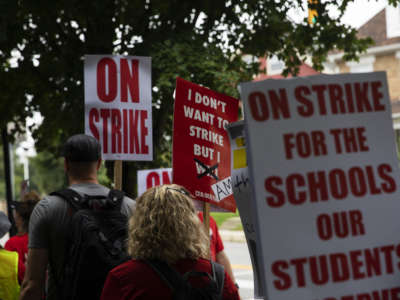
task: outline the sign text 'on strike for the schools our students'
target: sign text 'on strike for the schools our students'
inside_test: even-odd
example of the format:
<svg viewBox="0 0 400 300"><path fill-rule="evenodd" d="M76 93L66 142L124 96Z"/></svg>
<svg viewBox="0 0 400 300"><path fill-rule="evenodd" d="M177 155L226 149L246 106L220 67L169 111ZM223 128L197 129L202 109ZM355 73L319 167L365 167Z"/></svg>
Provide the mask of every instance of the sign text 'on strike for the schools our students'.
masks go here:
<svg viewBox="0 0 400 300"><path fill-rule="evenodd" d="M264 271L270 299L322 299L327 300L400 299L400 244L398 240L400 221L398 214L400 207L398 187L399 183L399 174L389 98L385 72L375 73L315 76L287 80L246 83L241 86L244 101L250 176L254 185L258 229L265 266Z"/></svg>
<svg viewBox="0 0 400 300"><path fill-rule="evenodd" d="M151 83L151 62L149 57L117 56L87 55L85 59L85 132L99 140L103 150L103 159L110 160L152 160L153 147L152 142Z"/></svg>
<svg viewBox="0 0 400 300"><path fill-rule="evenodd" d="M229 138L225 129L226 125L237 120L238 116L238 100L184 80L177 77L177 82L174 108L173 153L173 182L184 186L200 201L209 202L226 210L235 211L236 208L232 193L224 197L217 197L210 186L230 176L230 153Z"/></svg>

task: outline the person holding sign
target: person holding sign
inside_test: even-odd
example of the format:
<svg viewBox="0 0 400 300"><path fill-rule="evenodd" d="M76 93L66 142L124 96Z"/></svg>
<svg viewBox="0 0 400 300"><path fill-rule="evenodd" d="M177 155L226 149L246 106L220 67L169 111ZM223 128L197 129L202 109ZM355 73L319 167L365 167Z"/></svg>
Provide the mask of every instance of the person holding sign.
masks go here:
<svg viewBox="0 0 400 300"><path fill-rule="evenodd" d="M128 251L132 259L113 269L107 277L102 294L101 300L167 299L173 299L172 284L171 288L151 266L155 261L166 263L174 271L179 274L186 274L190 271L196 271L196 276L190 276L187 283L193 288L206 289L213 281L212 263L209 259L208 239L196 212L189 192L181 186L175 184L152 187L137 199L135 211L130 219L128 238ZM222 299L229 300L239 300L238 291L228 274L224 271L224 281L222 289Z"/></svg>

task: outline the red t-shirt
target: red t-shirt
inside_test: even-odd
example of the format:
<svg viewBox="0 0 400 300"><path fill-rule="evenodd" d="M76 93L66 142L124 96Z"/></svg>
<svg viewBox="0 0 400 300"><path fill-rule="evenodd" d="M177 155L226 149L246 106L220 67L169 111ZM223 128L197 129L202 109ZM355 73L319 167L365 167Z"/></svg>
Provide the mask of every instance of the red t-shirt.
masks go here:
<svg viewBox="0 0 400 300"><path fill-rule="evenodd" d="M145 263L138 260L130 260L126 262L110 271L106 280L102 293L101 300L157 300L161 299L166 300L172 299L172 292L165 281L150 267ZM194 270L201 272L207 272L211 274L211 265L209 261L204 259L193 260L187 259L181 259L174 265L174 269L183 274L189 271ZM223 291L223 300L239 300L239 296L238 291L225 271L225 277ZM196 287L205 286L207 279L203 277L201 278L190 278L189 280L192 285Z"/></svg>
<svg viewBox="0 0 400 300"><path fill-rule="evenodd" d="M23 234L25 235L16 235L12 237L6 242L4 247L6 250L18 252L19 256L23 263L24 264L26 263L26 259L28 251L28 234Z"/></svg>
<svg viewBox="0 0 400 300"><path fill-rule="evenodd" d="M211 257L213 261L216 261L216 254L224 250L224 246L221 238L219 234L217 225L215 221L211 215L210 216L210 247ZM203 213L198 211L198 215L201 221L203 222Z"/></svg>

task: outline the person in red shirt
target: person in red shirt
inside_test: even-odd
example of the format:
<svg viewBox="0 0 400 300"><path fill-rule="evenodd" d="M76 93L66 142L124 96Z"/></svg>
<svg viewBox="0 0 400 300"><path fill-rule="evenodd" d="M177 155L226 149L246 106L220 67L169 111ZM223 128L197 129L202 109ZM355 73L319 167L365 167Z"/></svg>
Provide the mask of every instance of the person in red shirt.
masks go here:
<svg viewBox="0 0 400 300"><path fill-rule="evenodd" d="M13 202L15 224L17 228L17 234L9 239L6 243L4 247L6 250L18 252L19 257L25 266L28 249L28 228L30 217L35 206L40 200L40 196L36 192L32 191L25 195L21 201L17 202Z"/></svg>
<svg viewBox="0 0 400 300"><path fill-rule="evenodd" d="M148 190L137 199L135 209L129 223L128 242L128 252L132 259L111 270L106 280L102 293L101 300L135 300L144 299L148 300L157 299L172 300L172 291L164 280L143 260L147 259L164 261L181 274L191 271L206 272L212 275L208 238L196 213L190 193L180 185L172 184L154 187ZM222 300L240 300L238 290L225 270L225 277L222 296ZM188 279L191 285L197 287L203 287L208 284L209 279L205 277Z"/></svg>
<svg viewBox="0 0 400 300"><path fill-rule="evenodd" d="M226 271L229 275L231 279L235 282L235 280L230 261L224 250L224 246L218 230L218 227L213 217L210 215L209 223L210 229L210 245L211 259L216 262L223 265ZM198 211L198 216L203 223L203 213ZM240 287L235 283L236 287Z"/></svg>

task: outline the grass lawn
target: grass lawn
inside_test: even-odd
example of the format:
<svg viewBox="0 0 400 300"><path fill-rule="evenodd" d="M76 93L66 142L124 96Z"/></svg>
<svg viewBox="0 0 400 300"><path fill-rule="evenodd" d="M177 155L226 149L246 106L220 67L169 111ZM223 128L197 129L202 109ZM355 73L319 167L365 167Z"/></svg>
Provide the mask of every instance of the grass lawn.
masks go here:
<svg viewBox="0 0 400 300"><path fill-rule="evenodd" d="M210 213L212 217L213 217L216 222L218 227L220 227L223 222L228 219L232 217L240 216L237 209L236 213L226 212L212 212Z"/></svg>

